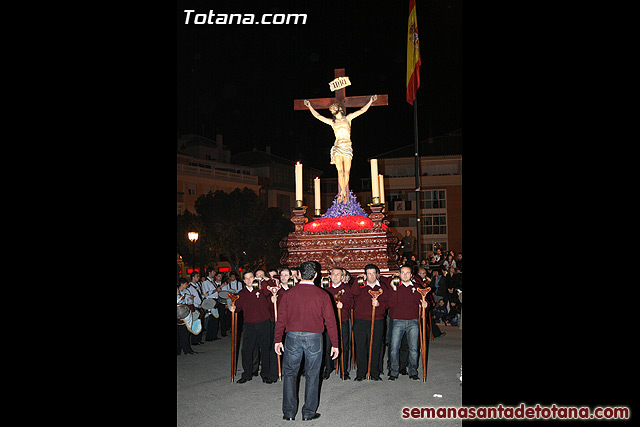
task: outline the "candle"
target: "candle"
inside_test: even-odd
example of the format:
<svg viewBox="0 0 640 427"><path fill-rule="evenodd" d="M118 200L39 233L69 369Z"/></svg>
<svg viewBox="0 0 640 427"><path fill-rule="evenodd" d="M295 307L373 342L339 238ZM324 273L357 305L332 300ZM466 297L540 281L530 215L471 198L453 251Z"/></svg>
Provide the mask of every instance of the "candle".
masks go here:
<svg viewBox="0 0 640 427"><path fill-rule="evenodd" d="M379 199L379 189L378 168L377 159L370 159L371 169L371 177L372 195L373 203L377 203L376 199Z"/></svg>
<svg viewBox="0 0 640 427"><path fill-rule="evenodd" d="M380 199L380 203L383 204L385 203L384 184L384 176L381 174L378 175L379 179L379 189Z"/></svg>
<svg viewBox="0 0 640 427"><path fill-rule="evenodd" d="M301 201L303 200L302 193L302 175L302 164L298 161L295 166L295 174L296 196L296 201Z"/></svg>
<svg viewBox="0 0 640 427"><path fill-rule="evenodd" d="M314 178L315 196L315 208L316 212L320 210L321 209L320 190L320 181L319 177Z"/></svg>

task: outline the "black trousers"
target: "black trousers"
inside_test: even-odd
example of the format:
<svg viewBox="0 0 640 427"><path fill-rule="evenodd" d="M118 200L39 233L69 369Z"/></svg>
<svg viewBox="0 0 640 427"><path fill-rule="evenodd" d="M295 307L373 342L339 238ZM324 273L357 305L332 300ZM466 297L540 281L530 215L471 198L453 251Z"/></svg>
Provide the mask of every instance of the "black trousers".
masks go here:
<svg viewBox="0 0 640 427"><path fill-rule="evenodd" d="M277 371L277 356L274 349L270 344L271 342L270 337L271 321L268 319L262 322L256 323L244 322L243 330L241 356L243 369L242 378L248 380L252 379L253 367L253 357L254 349L259 348L262 367L260 376L264 379L269 379L276 382L278 378Z"/></svg>
<svg viewBox="0 0 640 427"><path fill-rule="evenodd" d="M206 333L205 340L212 340L217 337L219 325L219 318L215 318L214 314L210 314L206 319L207 320L206 327Z"/></svg>
<svg viewBox="0 0 640 427"><path fill-rule="evenodd" d="M190 345L189 338L190 333L189 332L185 325L177 325L177 355L181 355L181 351L187 354L192 353L193 351Z"/></svg>
<svg viewBox="0 0 640 427"><path fill-rule="evenodd" d="M341 358L344 358L345 369L345 373L349 373L350 367L350 360L351 337L349 325L351 320L341 321L342 335L342 348L343 354L339 355L337 359L332 360L330 354L332 342L331 343L326 330L323 332L324 344L324 350L323 367L321 372L326 373L330 373L336 369L336 363L340 364ZM340 350L340 343L334 345ZM339 372L337 375L342 376Z"/></svg>
<svg viewBox="0 0 640 427"><path fill-rule="evenodd" d="M227 332L231 326L230 313L226 305L222 304L218 304L219 318L219 328L222 336L226 336Z"/></svg>
<svg viewBox="0 0 640 427"><path fill-rule="evenodd" d="M371 321L363 320L355 318L353 327L355 344L356 361L357 367L356 374L357 378L366 378L368 362L371 331ZM371 364L371 376L380 376L379 364L380 356L380 351L383 343L384 319L374 321L373 341L372 345Z"/></svg>

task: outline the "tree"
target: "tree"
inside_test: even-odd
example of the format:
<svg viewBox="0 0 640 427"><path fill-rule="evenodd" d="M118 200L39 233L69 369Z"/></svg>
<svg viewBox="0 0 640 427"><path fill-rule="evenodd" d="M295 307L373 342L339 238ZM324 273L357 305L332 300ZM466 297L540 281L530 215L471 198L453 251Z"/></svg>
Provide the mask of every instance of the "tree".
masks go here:
<svg viewBox="0 0 640 427"><path fill-rule="evenodd" d="M253 270L259 266L278 266L281 253L278 242L293 229L293 224L286 220L281 210L277 208L266 208L254 191L245 187L243 190L237 189L230 193L226 193L222 191L210 192L199 197L195 203L195 208L202 226L202 233L206 243L218 257L222 255L227 258L234 269L240 268Z"/></svg>

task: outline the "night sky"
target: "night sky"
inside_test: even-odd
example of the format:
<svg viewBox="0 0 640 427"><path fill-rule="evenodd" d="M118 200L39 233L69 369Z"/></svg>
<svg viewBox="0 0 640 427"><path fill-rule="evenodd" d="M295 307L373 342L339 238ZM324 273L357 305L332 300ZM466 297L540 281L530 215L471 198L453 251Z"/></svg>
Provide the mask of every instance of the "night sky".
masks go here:
<svg viewBox="0 0 640 427"><path fill-rule="evenodd" d="M354 157L351 176L356 190L361 178L369 176L367 158L400 146L413 144L413 110L405 100L406 42L409 0L370 3L371 7L354 6L351 1L322 1L239 2L235 1L180 1L176 12L177 32L177 130L179 134L196 133L213 139L220 132L233 155L256 147L261 150L270 145L272 153L293 160L299 160L325 171L324 177L336 177L335 168L329 164L329 150L335 140L331 128L312 117L309 111L293 111L293 99L334 97L327 84L334 78L334 68L344 68L352 84L346 88L346 96L388 94L390 105L371 107L368 112L352 122ZM462 128L461 7L459 0L417 0L418 25L421 47L421 85L418 91L418 122L420 139L441 135ZM254 13L258 22L263 13L307 13L307 24L272 25L208 24L185 24L185 9L193 9L197 13ZM329 110L318 110L321 115L330 116Z"/></svg>

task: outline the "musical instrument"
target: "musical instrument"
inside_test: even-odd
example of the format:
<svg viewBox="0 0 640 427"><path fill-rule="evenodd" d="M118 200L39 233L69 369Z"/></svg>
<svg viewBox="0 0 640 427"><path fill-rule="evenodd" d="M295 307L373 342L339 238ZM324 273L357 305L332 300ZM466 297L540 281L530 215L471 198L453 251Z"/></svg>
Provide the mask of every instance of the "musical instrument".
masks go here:
<svg viewBox="0 0 640 427"><path fill-rule="evenodd" d="M357 278L357 282L358 286L364 286L365 284L365 279L364 275L358 275Z"/></svg>
<svg viewBox="0 0 640 427"><path fill-rule="evenodd" d="M188 305L182 304L177 304L177 324L180 325L184 324L191 333L198 335L202 330L202 325L199 316L200 313L196 311L192 311Z"/></svg>
<svg viewBox="0 0 640 427"><path fill-rule="evenodd" d="M183 304L178 304L177 307L177 324L184 324L184 320L187 316L191 314L191 311L187 305Z"/></svg>
<svg viewBox="0 0 640 427"><path fill-rule="evenodd" d="M216 298L207 298L202 302L201 307L205 310L210 310L212 315L216 318L219 318L219 313L217 308L215 308L217 302L218 302ZM205 318L208 314L208 312L205 316Z"/></svg>
<svg viewBox="0 0 640 427"><path fill-rule="evenodd" d="M371 365L372 347L374 327L374 322L375 312L376 306L372 304L372 312L371 325L370 342L368 360L367 379L369 380L371 379L370 372ZM377 301L377 299L383 292L382 287L380 290L376 291L369 289L368 292L372 297L372 301Z"/></svg>
<svg viewBox="0 0 640 427"><path fill-rule="evenodd" d="M218 294L218 302L224 305L227 305L228 303L228 295L233 293L230 291L219 291Z"/></svg>
<svg viewBox="0 0 640 427"><path fill-rule="evenodd" d="M294 278L289 278L287 282L287 286L290 288L294 286L295 286L295 282Z"/></svg>

